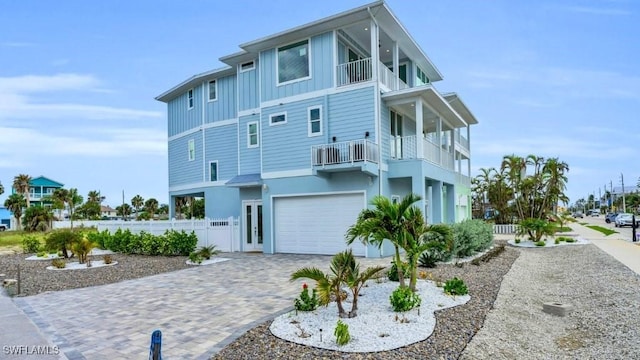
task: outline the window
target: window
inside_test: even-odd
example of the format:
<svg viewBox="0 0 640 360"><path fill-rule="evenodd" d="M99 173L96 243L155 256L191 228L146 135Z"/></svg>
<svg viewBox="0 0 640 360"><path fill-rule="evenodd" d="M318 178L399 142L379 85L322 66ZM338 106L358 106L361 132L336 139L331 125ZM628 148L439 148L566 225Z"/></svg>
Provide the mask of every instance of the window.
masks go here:
<svg viewBox="0 0 640 360"><path fill-rule="evenodd" d="M188 157L189 161L191 161L195 160L195 141L192 139L188 141Z"/></svg>
<svg viewBox="0 0 640 360"><path fill-rule="evenodd" d="M270 125L279 125L284 124L287 122L286 117L286 112L284 113L274 114L270 115Z"/></svg>
<svg viewBox="0 0 640 360"><path fill-rule="evenodd" d="M309 43L308 39L303 41L288 45L277 49L277 61L278 83L280 84L300 79L306 78L310 76L309 55Z"/></svg>
<svg viewBox="0 0 640 360"><path fill-rule="evenodd" d="M258 123L256 122L251 122L247 124L247 144L249 148L259 147L258 132Z"/></svg>
<svg viewBox="0 0 640 360"><path fill-rule="evenodd" d="M216 80L212 80L208 82L208 99L209 101L213 101L217 99L217 82Z"/></svg>
<svg viewBox="0 0 640 360"><path fill-rule="evenodd" d="M318 106L308 108L308 137L322 135L322 107Z"/></svg>
<svg viewBox="0 0 640 360"><path fill-rule="evenodd" d="M210 172L210 180L211 182L218 181L218 161L212 161L208 164L210 164L209 168Z"/></svg>
<svg viewBox="0 0 640 360"><path fill-rule="evenodd" d="M188 109L192 109L194 106L194 100L193 95L194 97L193 89L189 89L187 94L188 100Z"/></svg>
<svg viewBox="0 0 640 360"><path fill-rule="evenodd" d="M246 71L252 70L255 68L255 64L254 61L249 61L251 62L247 62L240 65L240 70L241 72Z"/></svg>
<svg viewBox="0 0 640 360"><path fill-rule="evenodd" d="M416 75L417 81L416 85L424 85L429 84L429 80L426 74L418 67L416 67Z"/></svg>
<svg viewBox="0 0 640 360"><path fill-rule="evenodd" d="M391 199L392 204L399 204L400 202L400 196L398 195L393 195L392 194Z"/></svg>

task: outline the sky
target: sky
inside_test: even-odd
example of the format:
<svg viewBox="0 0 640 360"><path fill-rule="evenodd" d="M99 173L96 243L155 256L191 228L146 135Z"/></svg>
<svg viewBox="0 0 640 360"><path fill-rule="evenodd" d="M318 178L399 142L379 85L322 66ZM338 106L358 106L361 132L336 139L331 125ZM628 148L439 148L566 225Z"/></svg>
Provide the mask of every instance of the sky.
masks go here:
<svg viewBox="0 0 640 360"><path fill-rule="evenodd" d="M96 1L0 0L0 181L6 189L0 203L9 195L14 175L25 173L33 177L42 175L79 190L82 195L97 189L106 198L104 203L114 207L136 195L168 203L167 136L166 105L153 98L195 74L222 67L219 57L240 51L237 45L369 3L355 0L291 1L136 0ZM389 7L441 72L445 80L433 84L441 93L456 91L480 122L471 129L472 176L479 174L479 168L499 167L504 155L557 157L569 165L567 192L572 202L604 191L605 186L620 186L623 175L626 188L635 187L640 177L639 153L640 139L640 1L628 0L418 0L387 0Z"/></svg>

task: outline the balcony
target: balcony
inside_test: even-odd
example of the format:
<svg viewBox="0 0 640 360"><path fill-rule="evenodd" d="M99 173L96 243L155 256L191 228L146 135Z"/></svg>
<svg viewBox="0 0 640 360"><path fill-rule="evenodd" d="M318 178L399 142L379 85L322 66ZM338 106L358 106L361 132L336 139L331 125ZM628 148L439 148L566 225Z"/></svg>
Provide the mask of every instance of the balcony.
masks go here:
<svg viewBox="0 0 640 360"><path fill-rule="evenodd" d="M434 142L427 138L422 138L418 139L416 135L400 137L391 136L390 143L390 150L391 158L400 160L407 159L423 159L448 170L455 171L454 160L452 153L443 150ZM423 152L418 157L417 150L417 141L422 141Z"/></svg>
<svg viewBox="0 0 640 360"><path fill-rule="evenodd" d="M372 71L371 58L367 58L341 64L337 66L337 86L344 86L369 81L372 79Z"/></svg>
<svg viewBox="0 0 640 360"><path fill-rule="evenodd" d="M311 147L311 161L314 171L323 172L336 172L356 170L360 170L371 175L377 176L377 165L379 161L379 155L377 145L365 139L357 140L343 142L338 142L329 144L315 145Z"/></svg>

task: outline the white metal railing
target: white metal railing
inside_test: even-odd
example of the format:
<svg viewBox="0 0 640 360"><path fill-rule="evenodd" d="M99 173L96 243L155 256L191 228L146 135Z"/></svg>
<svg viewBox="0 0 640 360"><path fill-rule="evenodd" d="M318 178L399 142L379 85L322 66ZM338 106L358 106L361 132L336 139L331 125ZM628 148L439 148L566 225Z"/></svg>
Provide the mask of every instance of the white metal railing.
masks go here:
<svg viewBox="0 0 640 360"><path fill-rule="evenodd" d="M372 69L371 58L367 58L337 65L337 86L343 86L368 81L372 79Z"/></svg>
<svg viewBox="0 0 640 360"><path fill-rule="evenodd" d="M378 163L379 159L378 149L375 144L365 139L327 144L315 145L311 147L311 160L313 166L321 166L347 163L362 162L369 162Z"/></svg>
<svg viewBox="0 0 640 360"><path fill-rule="evenodd" d="M409 159L420 158L426 160L449 170L455 170L455 162L452 153L450 152L441 151L441 148L434 142L427 138L421 138L423 150L422 156L418 156L417 151L417 143L418 139L416 135L400 137L398 136L390 136L390 157L393 159Z"/></svg>
<svg viewBox="0 0 640 360"><path fill-rule="evenodd" d="M423 147L424 159L437 164L441 164L440 158L441 156L440 148L437 145L437 144L429 139L423 138Z"/></svg>
<svg viewBox="0 0 640 360"><path fill-rule="evenodd" d="M379 78L381 83L392 91L397 90L401 90L409 87L405 82L400 79L385 65L381 62L379 62Z"/></svg>
<svg viewBox="0 0 640 360"><path fill-rule="evenodd" d="M516 234L519 226L518 224L496 224L494 225L493 226L493 230L494 234Z"/></svg>

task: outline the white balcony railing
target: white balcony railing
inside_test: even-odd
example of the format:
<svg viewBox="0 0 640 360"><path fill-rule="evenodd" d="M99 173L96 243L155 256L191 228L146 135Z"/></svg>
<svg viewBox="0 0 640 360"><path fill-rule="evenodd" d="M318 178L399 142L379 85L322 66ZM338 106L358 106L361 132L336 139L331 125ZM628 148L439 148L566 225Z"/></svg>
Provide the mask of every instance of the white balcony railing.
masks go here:
<svg viewBox="0 0 640 360"><path fill-rule="evenodd" d="M401 137L391 136L390 141L390 155L392 159L408 159L421 158L449 170L455 170L454 163L454 159L452 153L448 152L443 152L437 144L427 138L419 138L422 142L423 152L421 156L417 156L417 136L414 135Z"/></svg>
<svg viewBox="0 0 640 360"><path fill-rule="evenodd" d="M381 62L379 62L379 73L380 82L389 89L393 91L408 88L407 84L396 76L388 67Z"/></svg>
<svg viewBox="0 0 640 360"><path fill-rule="evenodd" d="M311 158L313 166L320 166L361 162L368 162L379 163L379 157L377 145L367 140L362 139L352 141L318 145L311 146Z"/></svg>
<svg viewBox="0 0 640 360"><path fill-rule="evenodd" d="M337 66L337 86L343 86L368 81L372 79L372 69L371 58L363 59L341 64Z"/></svg>

